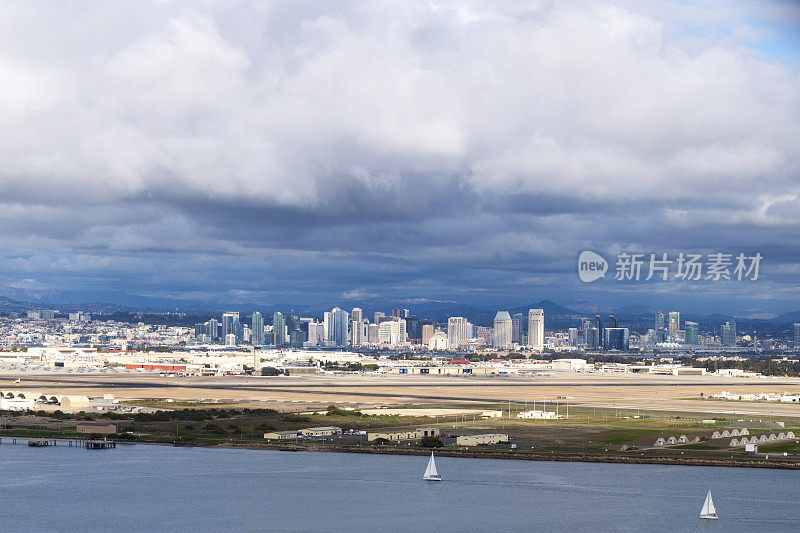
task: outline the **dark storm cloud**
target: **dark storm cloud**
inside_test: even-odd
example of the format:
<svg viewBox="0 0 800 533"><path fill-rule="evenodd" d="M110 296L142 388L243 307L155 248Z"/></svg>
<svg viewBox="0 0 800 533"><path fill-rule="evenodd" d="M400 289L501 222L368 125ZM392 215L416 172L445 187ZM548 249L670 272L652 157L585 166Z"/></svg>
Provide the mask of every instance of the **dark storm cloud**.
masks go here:
<svg viewBox="0 0 800 533"><path fill-rule="evenodd" d="M670 3L668 11L649 2L570 3L426 2L238 2L124 2L93 7L58 3L6 3L0 27L0 217L1 285L20 287L111 288L142 294L243 301L320 301L360 294L517 302L543 297L621 301L642 288L578 284L574 271L577 254L585 248L603 252L758 251L765 255L764 282L752 288L726 287L740 301L771 295L776 310L800 300L800 180L800 84L796 57L763 54L757 44L784 34L798 20L797 7L778 2L754 6L746 2ZM656 293L721 302L720 287L647 286Z"/></svg>

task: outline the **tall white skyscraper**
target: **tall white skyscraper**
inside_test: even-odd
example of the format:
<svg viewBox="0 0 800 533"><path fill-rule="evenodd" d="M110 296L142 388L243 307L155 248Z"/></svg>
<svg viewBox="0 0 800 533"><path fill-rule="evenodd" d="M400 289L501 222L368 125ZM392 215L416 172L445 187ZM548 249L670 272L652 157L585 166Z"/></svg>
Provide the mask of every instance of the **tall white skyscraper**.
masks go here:
<svg viewBox="0 0 800 533"><path fill-rule="evenodd" d="M329 320L328 333L328 341L332 342L334 346L347 346L349 343L348 331L349 321L349 316L347 312L337 307L332 309L329 316L327 312L325 318Z"/></svg>
<svg viewBox="0 0 800 533"><path fill-rule="evenodd" d="M512 318L507 311L498 311L494 319L493 346L500 349L507 349L511 347L513 330Z"/></svg>
<svg viewBox="0 0 800 533"><path fill-rule="evenodd" d="M362 309L353 307L351 315L351 344L354 346L360 346L363 342L364 321Z"/></svg>
<svg viewBox="0 0 800 533"><path fill-rule="evenodd" d="M239 326L239 312L224 312L222 316L222 332L223 338L230 334L237 335L237 331Z"/></svg>
<svg viewBox="0 0 800 533"><path fill-rule="evenodd" d="M324 312L323 319L323 340L326 342L332 340L333 334L332 335L333 327L333 317L331 312Z"/></svg>
<svg viewBox="0 0 800 533"><path fill-rule="evenodd" d="M530 309L528 316L528 344L533 350L542 351L544 348L544 314L543 309Z"/></svg>
<svg viewBox="0 0 800 533"><path fill-rule="evenodd" d="M462 317L449 317L447 331L449 349L458 349L467 345L468 341L471 336L471 326L467 319Z"/></svg>

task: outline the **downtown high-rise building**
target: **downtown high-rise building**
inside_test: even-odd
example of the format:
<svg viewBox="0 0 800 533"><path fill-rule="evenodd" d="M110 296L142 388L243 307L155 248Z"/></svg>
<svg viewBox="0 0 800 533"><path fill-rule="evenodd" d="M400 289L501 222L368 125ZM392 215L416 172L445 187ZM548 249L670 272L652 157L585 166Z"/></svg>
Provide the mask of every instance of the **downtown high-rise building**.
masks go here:
<svg viewBox="0 0 800 533"><path fill-rule="evenodd" d="M512 341L513 325L511 315L506 311L498 311L494 319L493 342L493 347L500 349L510 349Z"/></svg>
<svg viewBox="0 0 800 533"><path fill-rule="evenodd" d="M378 342L379 328L379 324L369 323L371 324L367 324L366 330L367 338L367 342L370 344L377 344Z"/></svg>
<svg viewBox="0 0 800 533"><path fill-rule="evenodd" d="M205 323L205 333L208 337L209 342L214 342L220 339L220 328L219 321L213 318Z"/></svg>
<svg viewBox="0 0 800 533"><path fill-rule="evenodd" d="M535 350L540 351L544 350L544 313L543 309L530 309L528 315L528 346Z"/></svg>
<svg viewBox="0 0 800 533"><path fill-rule="evenodd" d="M307 326L307 341L310 346L320 346L324 344L325 337L324 332L324 327L323 323L317 322L309 322Z"/></svg>
<svg viewBox="0 0 800 533"><path fill-rule="evenodd" d="M512 317L512 343L523 344L523 333L524 329L523 318L524 318L522 313L515 313Z"/></svg>
<svg viewBox="0 0 800 533"><path fill-rule="evenodd" d="M794 346L793 346L795 351L800 351L800 323L795 323L794 326Z"/></svg>
<svg viewBox="0 0 800 533"><path fill-rule="evenodd" d="M666 321L664 313L658 310L655 314L655 337L654 342L663 342L667 340L667 334Z"/></svg>
<svg viewBox="0 0 800 533"><path fill-rule="evenodd" d="M400 345L405 343L407 339L406 320L398 317L393 317L393 319L381 322L378 327L378 343L381 344L395 346Z"/></svg>
<svg viewBox="0 0 800 533"><path fill-rule="evenodd" d="M668 313L668 340L672 342L676 340L678 335L678 330L680 330L680 312L674 311Z"/></svg>
<svg viewBox="0 0 800 533"><path fill-rule="evenodd" d="M333 320L332 313L328 311L323 313L323 320L322 322L324 330L324 340L327 344L332 335Z"/></svg>
<svg viewBox="0 0 800 533"><path fill-rule="evenodd" d="M260 312L253 312L251 319L251 327L252 331L251 336L251 344L255 346L260 346L264 344L264 326L263 317Z"/></svg>
<svg viewBox="0 0 800 533"><path fill-rule="evenodd" d="M421 326L422 322L417 316L413 315L407 314L405 318L406 324L407 339L421 340Z"/></svg>
<svg viewBox="0 0 800 533"><path fill-rule="evenodd" d="M224 312L222 316L222 335L223 339L226 339L226 344L228 335L234 335L236 342L241 341L243 336L243 328L239 321L239 312Z"/></svg>
<svg viewBox="0 0 800 533"><path fill-rule="evenodd" d="M699 345L699 332L698 323L690 321L685 321L685 329L684 340L685 344L690 345Z"/></svg>
<svg viewBox="0 0 800 533"><path fill-rule="evenodd" d="M334 346L347 346L349 343L348 331L349 323L349 316L347 312L335 306L331 312L324 315L326 327L327 341Z"/></svg>
<svg viewBox="0 0 800 533"><path fill-rule="evenodd" d="M364 334L364 325L363 310L360 308L353 308L350 317L351 324L350 325L351 345L356 346L361 346L364 342L363 336Z"/></svg>
<svg viewBox="0 0 800 533"><path fill-rule="evenodd" d="M727 321L722 327L722 346L735 346L737 337L736 325L735 321Z"/></svg>
<svg viewBox="0 0 800 533"><path fill-rule="evenodd" d="M273 321L274 343L277 346L286 346L286 317L280 312L275 312L273 315Z"/></svg>
<svg viewBox="0 0 800 533"><path fill-rule="evenodd" d="M403 309L397 308L392 310L392 317L397 318L401 318L405 319L409 316L410 312L408 309Z"/></svg>
<svg viewBox="0 0 800 533"><path fill-rule="evenodd" d="M471 337L471 325L465 317L449 317L448 320L447 332L448 340L448 347L451 349L458 349L467 346L468 342Z"/></svg>
<svg viewBox="0 0 800 533"><path fill-rule="evenodd" d="M600 330L596 327L591 327L588 333L587 347L591 349L597 349L601 348L603 339Z"/></svg>
<svg viewBox="0 0 800 533"><path fill-rule="evenodd" d="M226 336L230 334L235 334L235 323L239 321L239 312L224 312L222 315L222 335Z"/></svg>
<svg viewBox="0 0 800 533"><path fill-rule="evenodd" d="M576 347L579 345L579 341L578 328L573 327L568 329L568 342L570 346Z"/></svg>
<svg viewBox="0 0 800 533"><path fill-rule="evenodd" d="M580 321L580 344L584 345L588 347L590 343L591 320L587 318L581 318ZM529 334L529 344L530 342L530 332Z"/></svg>
<svg viewBox="0 0 800 533"><path fill-rule="evenodd" d="M432 324L423 324L421 329L422 329L421 333L422 335L421 339L423 345L428 345L430 338L434 335L435 331L435 326Z"/></svg>
<svg viewBox="0 0 800 533"><path fill-rule="evenodd" d="M629 332L628 328L610 327L604 329L603 336L603 345L606 349L611 350L627 351L629 348Z"/></svg>

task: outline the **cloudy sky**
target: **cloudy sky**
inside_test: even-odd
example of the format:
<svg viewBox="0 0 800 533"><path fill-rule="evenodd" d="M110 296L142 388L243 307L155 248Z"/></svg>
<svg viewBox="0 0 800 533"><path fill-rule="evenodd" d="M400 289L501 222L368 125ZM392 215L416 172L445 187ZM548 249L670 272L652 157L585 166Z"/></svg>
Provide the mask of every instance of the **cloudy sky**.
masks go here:
<svg viewBox="0 0 800 533"><path fill-rule="evenodd" d="M304 303L382 296L513 304L548 298L564 303L679 305L688 310L779 312L800 309L800 9L793 1L550 1L180 2L126 2L0 1L0 287L25 289L122 290L132 294L235 302ZM763 254L759 280L740 282L580 282L575 268L579 252L595 249L612 261L620 251Z"/></svg>

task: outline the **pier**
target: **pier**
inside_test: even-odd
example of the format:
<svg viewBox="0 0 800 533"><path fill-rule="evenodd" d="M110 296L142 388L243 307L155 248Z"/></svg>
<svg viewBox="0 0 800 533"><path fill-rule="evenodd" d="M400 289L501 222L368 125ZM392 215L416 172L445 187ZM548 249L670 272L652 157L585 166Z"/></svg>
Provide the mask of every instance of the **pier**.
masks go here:
<svg viewBox="0 0 800 533"><path fill-rule="evenodd" d="M32 447L36 447L55 446L57 441L53 439L29 438L28 441L28 446Z"/></svg>
<svg viewBox="0 0 800 533"><path fill-rule="evenodd" d="M65 444L70 447L82 447L86 449L93 450L107 449L116 448L116 442L112 441L97 439L85 439L71 438L65 439L25 437L4 437L0 439L0 444L5 443L18 444L17 440L22 444L26 443L30 447L45 447Z"/></svg>
<svg viewBox="0 0 800 533"><path fill-rule="evenodd" d="M116 447L116 442L103 440L87 440L83 441L84 445L87 449L107 449Z"/></svg>

